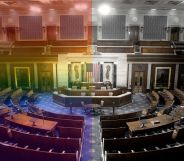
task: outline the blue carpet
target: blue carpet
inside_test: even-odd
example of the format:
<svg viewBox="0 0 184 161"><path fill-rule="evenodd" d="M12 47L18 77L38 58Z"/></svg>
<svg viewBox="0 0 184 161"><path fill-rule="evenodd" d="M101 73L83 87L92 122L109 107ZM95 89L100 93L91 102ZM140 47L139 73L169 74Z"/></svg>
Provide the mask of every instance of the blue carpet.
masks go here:
<svg viewBox="0 0 184 161"><path fill-rule="evenodd" d="M83 109L79 107L73 107L73 114L76 115L83 115L85 118L85 123L84 136L83 143L82 156L82 160L80 161L102 161L102 153L100 135L99 116L87 116L83 113ZM50 112L57 113L70 114L70 112L69 108L65 107L64 107L53 102L52 95L51 93L42 93L38 95L38 100L34 103L40 108ZM132 98L133 102L129 104L121 107L116 108L115 114L120 114L127 113L135 111L139 111L148 107L149 103L144 94L134 94ZM108 115L112 114L112 108L105 108L104 106L103 110L103 114Z"/></svg>

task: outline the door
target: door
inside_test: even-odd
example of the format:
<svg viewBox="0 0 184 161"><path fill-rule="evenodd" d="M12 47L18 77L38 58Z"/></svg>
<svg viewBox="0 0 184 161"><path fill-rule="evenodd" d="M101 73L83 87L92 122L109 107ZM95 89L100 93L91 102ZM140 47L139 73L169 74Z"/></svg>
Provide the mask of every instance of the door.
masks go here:
<svg viewBox="0 0 184 161"><path fill-rule="evenodd" d="M57 26L47 26L47 40L50 41L55 41L57 38Z"/></svg>
<svg viewBox="0 0 184 161"><path fill-rule="evenodd" d="M142 93L144 88L144 80L143 82L144 78L144 72L142 71L136 71L134 74L134 82L133 89L133 93Z"/></svg>
<svg viewBox="0 0 184 161"><path fill-rule="evenodd" d="M16 28L14 27L6 27L7 41L12 42L16 40Z"/></svg>
<svg viewBox="0 0 184 161"><path fill-rule="evenodd" d="M137 42L139 41L139 26L130 26L129 29L129 37L130 41L132 41L134 45L138 43Z"/></svg>
<svg viewBox="0 0 184 161"><path fill-rule="evenodd" d="M179 41L179 33L180 35L179 31L180 33L180 28L178 27L171 27L171 31L170 40L173 41Z"/></svg>
<svg viewBox="0 0 184 161"><path fill-rule="evenodd" d="M52 79L51 72L40 72L40 90L43 92L50 92L52 89Z"/></svg>

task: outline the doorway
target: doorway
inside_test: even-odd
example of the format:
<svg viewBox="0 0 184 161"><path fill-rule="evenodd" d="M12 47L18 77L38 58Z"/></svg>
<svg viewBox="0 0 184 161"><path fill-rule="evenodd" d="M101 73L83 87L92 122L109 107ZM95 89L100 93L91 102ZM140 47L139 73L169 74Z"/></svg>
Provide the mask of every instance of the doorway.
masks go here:
<svg viewBox="0 0 184 161"><path fill-rule="evenodd" d="M179 41L180 29L179 27L171 27L171 31L170 38L171 41Z"/></svg>
<svg viewBox="0 0 184 161"><path fill-rule="evenodd" d="M132 64L132 78L131 82L132 86L132 92L135 93L145 93L147 88L147 79L148 69L148 65L146 64Z"/></svg>
<svg viewBox="0 0 184 161"><path fill-rule="evenodd" d="M143 82L144 78L144 72L142 71L136 71L134 74L134 79L135 77L134 82L133 89L133 93L142 93L143 92L144 84Z"/></svg>
<svg viewBox="0 0 184 161"><path fill-rule="evenodd" d="M134 45L138 43L137 42L139 41L139 26L130 26L129 29L129 37L130 41L132 41Z"/></svg>
<svg viewBox="0 0 184 161"><path fill-rule="evenodd" d="M52 77L51 72L46 71L48 72L42 71L44 72L40 72L39 77L40 75L40 90L43 92L50 92L52 89Z"/></svg>

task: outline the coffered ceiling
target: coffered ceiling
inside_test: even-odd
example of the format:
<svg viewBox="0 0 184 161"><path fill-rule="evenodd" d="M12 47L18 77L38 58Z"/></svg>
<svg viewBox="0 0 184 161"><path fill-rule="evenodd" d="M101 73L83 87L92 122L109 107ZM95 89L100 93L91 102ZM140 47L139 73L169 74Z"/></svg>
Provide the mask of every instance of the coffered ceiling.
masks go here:
<svg viewBox="0 0 184 161"><path fill-rule="evenodd" d="M18 11L24 10L28 10L29 6L34 5L36 5L40 7L44 10L50 9L63 10L67 10L71 8L75 8L76 3L77 4L79 9L81 5L82 6L84 6L80 8L86 9L86 6L91 8L91 7L95 9L96 8L101 4L104 3L110 4L113 8L120 10L132 8L136 8L141 10L145 10L149 9L154 8L162 10L167 10L171 9L184 10L184 0L0 0L0 11L5 11L10 9L14 9Z"/></svg>

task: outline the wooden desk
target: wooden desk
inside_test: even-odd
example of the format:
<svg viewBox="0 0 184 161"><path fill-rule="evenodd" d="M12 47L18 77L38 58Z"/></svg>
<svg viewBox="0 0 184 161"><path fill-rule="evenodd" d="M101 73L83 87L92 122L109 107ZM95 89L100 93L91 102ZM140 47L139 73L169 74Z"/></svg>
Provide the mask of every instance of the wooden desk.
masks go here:
<svg viewBox="0 0 184 161"><path fill-rule="evenodd" d="M8 122L22 126L34 129L46 132L52 132L55 128L57 124L57 122L53 121L51 121L39 119L36 118L34 121L35 121L35 123L31 122L33 121L33 117L28 116L24 114L17 114L13 115L13 118L10 116L9 116L4 119Z"/></svg>
<svg viewBox="0 0 184 161"><path fill-rule="evenodd" d="M3 106L0 106L0 117L3 117L7 115L10 111L10 109Z"/></svg>
<svg viewBox="0 0 184 161"><path fill-rule="evenodd" d="M53 95L53 101L56 103L61 104L61 105L66 107L70 107L70 103L72 103L72 106L75 107L81 107L81 101L82 101L86 104L100 104L103 99L104 103L103 107L113 107L113 103L111 102L114 102L114 106L117 107L119 107L125 105L132 102L131 98L132 100L131 94L132 96L131 92L127 92L117 96L96 96L98 95L92 96L70 96L63 94L58 94L58 92L54 92Z"/></svg>
<svg viewBox="0 0 184 161"><path fill-rule="evenodd" d="M148 119L136 121L130 122L125 123L128 125L129 129L129 130L132 134L134 133L138 133L142 131L142 132L147 131L154 129L160 128L165 126L174 125L174 122L178 121L176 119L172 119L172 117L168 115L162 115L160 116ZM144 125L142 128L141 126L143 122L144 124ZM155 125L154 122L155 122L158 121Z"/></svg>

